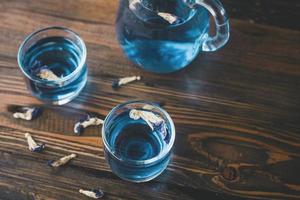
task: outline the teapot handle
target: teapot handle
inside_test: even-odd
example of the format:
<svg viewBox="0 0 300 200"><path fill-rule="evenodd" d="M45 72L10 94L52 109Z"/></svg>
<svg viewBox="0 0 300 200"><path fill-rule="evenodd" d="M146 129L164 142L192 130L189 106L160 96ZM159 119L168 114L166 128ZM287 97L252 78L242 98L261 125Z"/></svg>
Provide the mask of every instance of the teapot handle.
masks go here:
<svg viewBox="0 0 300 200"><path fill-rule="evenodd" d="M202 46L202 50L207 52L219 50L222 47L228 42L230 33L229 28L229 20L227 16L226 12L223 6L219 0L192 0L193 4L189 4L194 7L198 5L205 7L210 13L213 17L215 22L215 28L216 32L214 36L211 36L207 33L204 37L204 42ZM191 2L191 0L186 0L187 2Z"/></svg>

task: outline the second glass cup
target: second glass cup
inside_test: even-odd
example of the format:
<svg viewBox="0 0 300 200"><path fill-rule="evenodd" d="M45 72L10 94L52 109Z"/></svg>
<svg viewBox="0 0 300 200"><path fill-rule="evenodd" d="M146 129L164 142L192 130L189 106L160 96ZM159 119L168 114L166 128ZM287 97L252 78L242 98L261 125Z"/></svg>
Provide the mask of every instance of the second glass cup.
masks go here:
<svg viewBox="0 0 300 200"><path fill-rule="evenodd" d="M165 170L170 160L171 154L171 150L175 140L175 128L172 120L166 111L154 104L142 101L134 101L122 104L116 107L109 113L104 122L102 129L102 136L104 147L105 156L113 172L121 178L133 182L146 182L156 177Z"/></svg>
<svg viewBox="0 0 300 200"><path fill-rule="evenodd" d="M36 31L28 36L19 48L18 57L18 64L25 77L26 83L28 88L34 96L41 100L51 104L60 105L67 103L75 98L85 86L87 79L87 72L86 59L87 53L85 44L81 38L74 32L68 29L61 27L50 27Z"/></svg>

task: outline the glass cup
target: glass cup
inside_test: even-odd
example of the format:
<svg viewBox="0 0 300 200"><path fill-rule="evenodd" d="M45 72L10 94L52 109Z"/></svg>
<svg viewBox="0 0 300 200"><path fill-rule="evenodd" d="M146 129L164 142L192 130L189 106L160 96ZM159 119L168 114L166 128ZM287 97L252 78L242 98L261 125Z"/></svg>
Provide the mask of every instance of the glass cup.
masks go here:
<svg viewBox="0 0 300 200"><path fill-rule="evenodd" d="M87 53L85 44L78 34L66 28L60 27L49 27L37 31L28 36L19 48L18 57L18 63L20 68L24 75L27 87L33 96L47 103L58 105L62 105L71 101L79 94L84 87L87 81L87 70L86 59Z"/></svg>
<svg viewBox="0 0 300 200"><path fill-rule="evenodd" d="M134 182L145 182L153 179L163 172L166 168L170 160L171 154L171 150L175 140L175 128L172 120L167 112L155 104L143 101L131 101L117 106L109 113L104 122L102 129L102 136L104 147L104 151L106 159L114 173L122 179Z"/></svg>

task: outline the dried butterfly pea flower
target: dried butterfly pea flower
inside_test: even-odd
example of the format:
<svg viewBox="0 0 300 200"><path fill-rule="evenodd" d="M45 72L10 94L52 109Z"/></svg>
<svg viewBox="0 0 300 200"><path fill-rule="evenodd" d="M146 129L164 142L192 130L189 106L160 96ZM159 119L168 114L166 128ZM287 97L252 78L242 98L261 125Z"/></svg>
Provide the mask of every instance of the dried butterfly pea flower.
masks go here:
<svg viewBox="0 0 300 200"><path fill-rule="evenodd" d="M113 81L112 86L115 89L117 89L123 85L125 85L132 82L141 80L141 76L130 76L132 77L127 77L121 78L117 80Z"/></svg>
<svg viewBox="0 0 300 200"><path fill-rule="evenodd" d="M152 112L148 111L132 109L129 114L130 118L137 120L141 118L149 125L152 130L154 130L154 125L157 125L164 121L163 119Z"/></svg>
<svg viewBox="0 0 300 200"><path fill-rule="evenodd" d="M103 197L104 196L104 192L103 191L99 189L87 190L80 189L79 192L79 193L84 194L84 195L95 199L99 199Z"/></svg>
<svg viewBox="0 0 300 200"><path fill-rule="evenodd" d="M167 126L164 120L160 121L160 122L155 124L154 129L155 130L158 132L163 134L163 138L166 138L167 132Z"/></svg>
<svg viewBox="0 0 300 200"><path fill-rule="evenodd" d="M47 164L48 165L52 167L59 167L66 164L67 163L72 159L76 157L78 155L74 154L70 154L72 155L65 156L55 161L53 160L48 161Z"/></svg>
<svg viewBox="0 0 300 200"><path fill-rule="evenodd" d="M176 16L172 14L163 12L158 12L157 15L161 17L170 24L176 24L180 23L181 20Z"/></svg>
<svg viewBox="0 0 300 200"><path fill-rule="evenodd" d="M163 140L168 144L170 142L171 136L170 132L169 132L167 128L166 131L164 135L164 139Z"/></svg>
<svg viewBox="0 0 300 200"><path fill-rule="evenodd" d="M132 109L129 113L129 117L134 120L143 119L153 131L155 130L161 134L162 134L163 138L167 138L166 137L168 133L166 124L164 119L160 117L153 113L154 112L141 110Z"/></svg>
<svg viewBox="0 0 300 200"><path fill-rule="evenodd" d="M60 77L59 77L51 70L46 67L48 66L45 66L41 68L36 75L40 78L44 80L51 81L56 81L60 79Z"/></svg>
<svg viewBox="0 0 300 200"><path fill-rule="evenodd" d="M33 152L40 152L44 150L45 146L45 144L44 143L40 144L38 144L34 141L32 137L29 133L25 133L25 138L27 139L28 145L29 150Z"/></svg>
<svg viewBox="0 0 300 200"><path fill-rule="evenodd" d="M34 64L29 71L32 75L37 77L43 80L49 81L53 81L54 82L59 86L61 87L64 86L65 82L58 82L65 76L62 74L61 73L60 77L51 69L52 68L46 65L42 65L40 61L39 61L35 63Z"/></svg>
<svg viewBox="0 0 300 200"><path fill-rule="evenodd" d="M134 10L133 11L139 8L138 7L138 6L140 2L140 0L132 0L130 1L129 2L129 6L130 10Z"/></svg>
<svg viewBox="0 0 300 200"><path fill-rule="evenodd" d="M91 114L89 114L85 115L82 119L81 117L80 121L75 124L74 129L74 133L80 135L84 130L86 128L90 126L96 126L100 125L104 123L104 120L101 119L96 116Z"/></svg>
<svg viewBox="0 0 300 200"><path fill-rule="evenodd" d="M8 107L8 111L13 112L13 117L17 119L21 119L26 120L28 121L33 120L39 117L42 113L43 109L40 107L29 107L15 106L13 105Z"/></svg>

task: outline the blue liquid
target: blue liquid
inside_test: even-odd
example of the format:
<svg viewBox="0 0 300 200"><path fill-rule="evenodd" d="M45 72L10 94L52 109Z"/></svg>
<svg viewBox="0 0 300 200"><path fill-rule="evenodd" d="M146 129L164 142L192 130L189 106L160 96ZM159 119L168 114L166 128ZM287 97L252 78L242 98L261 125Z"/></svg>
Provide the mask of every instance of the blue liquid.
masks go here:
<svg viewBox="0 0 300 200"><path fill-rule="evenodd" d="M134 163L137 161L145 161L154 158L160 154L162 150L166 147L168 140L162 137L161 133L154 131L148 126L144 120L134 120L129 117L129 112L126 112L117 117L110 128L107 140L112 149L111 149L119 159L118 159L112 155L105 149L105 156L113 171L120 177L127 180L138 182L147 181L159 175L168 165L170 158L170 154L155 162L149 163L148 164Z"/></svg>
<svg viewBox="0 0 300 200"><path fill-rule="evenodd" d="M181 69L189 64L197 55L201 49L203 41L203 36L207 33L209 25L209 14L204 8L192 9L185 5L182 0L156 1L144 1L147 7L147 2L152 2L152 6L151 9L161 12L165 12L177 16L178 19L172 24L171 24L161 17L157 15L153 15L150 17L145 17L146 7L144 10L144 14L138 15L138 13L134 13L129 8L128 1L122 1L120 6L116 24L117 36L121 46L124 52L129 59L146 70L159 73L166 73L175 71Z"/></svg>
<svg viewBox="0 0 300 200"><path fill-rule="evenodd" d="M47 69L52 71L57 77L62 78L67 76L71 74L78 66L82 55L82 51L78 47L78 46L68 39L63 37L47 37L49 38L42 39L38 41L29 48L26 52L22 61L21 61L26 68L24 70L33 77L40 79L40 83L36 81L33 81L27 78L27 85L32 94L38 98L47 102L58 104L63 104L68 102L78 95L85 85L87 78L87 67L85 66L73 77L68 80L59 84L51 83L46 83L46 81L37 76L41 69Z"/></svg>

